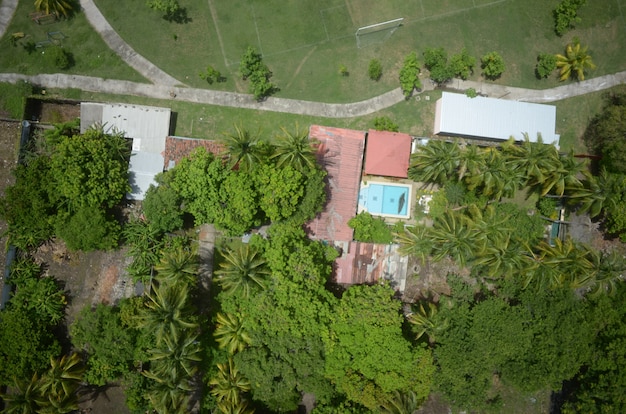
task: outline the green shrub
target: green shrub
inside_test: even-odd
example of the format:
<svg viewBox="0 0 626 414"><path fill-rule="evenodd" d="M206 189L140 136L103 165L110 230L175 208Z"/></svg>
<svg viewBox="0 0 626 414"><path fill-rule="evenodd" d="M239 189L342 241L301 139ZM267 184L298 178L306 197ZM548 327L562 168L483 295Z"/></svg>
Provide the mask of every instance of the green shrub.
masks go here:
<svg viewBox="0 0 626 414"><path fill-rule="evenodd" d="M557 68L557 60L555 55L546 53L541 53L537 58L537 63L535 71L537 78L541 79L546 78Z"/></svg>
<svg viewBox="0 0 626 414"><path fill-rule="evenodd" d="M46 58L50 65L54 66L56 69L63 70L69 69L74 63L72 54L68 52L60 46L53 46L48 48L44 51Z"/></svg>
<svg viewBox="0 0 626 414"><path fill-rule="evenodd" d="M97 207L86 207L80 209L74 214L66 218L62 218L58 220L56 228L56 234L65 241L69 249L74 250L88 251L95 250L106 250L116 247L121 231L120 225L115 221L107 218L102 210Z"/></svg>
<svg viewBox="0 0 626 414"><path fill-rule="evenodd" d="M505 70L505 66L504 61L500 54L494 51L486 54L481 58L481 66L483 70L483 75L488 79L494 80L500 77Z"/></svg>
<svg viewBox="0 0 626 414"><path fill-rule="evenodd" d="M401 68L399 76L401 88L406 98L409 98L415 89L419 90L422 86L419 78L420 70L416 52L412 52L405 57L403 67Z"/></svg>
<svg viewBox="0 0 626 414"><path fill-rule="evenodd" d="M354 235L355 240L363 242L382 243L382 244L391 243L393 240L392 230L386 224L383 219L373 217L369 212L363 212L348 221L348 225L355 230Z"/></svg>
<svg viewBox="0 0 626 414"><path fill-rule="evenodd" d="M556 8L554 9L553 14L555 22L555 31L558 36L561 36L574 27L574 23L578 23L581 19L578 15L578 11L586 2L586 0L562 0Z"/></svg>
<svg viewBox="0 0 626 414"><path fill-rule="evenodd" d="M212 84L215 82L220 82L222 81L222 77L221 73L214 68L210 65L209 65L204 73L199 73L199 77L204 80L208 82L206 83Z"/></svg>
<svg viewBox="0 0 626 414"><path fill-rule="evenodd" d="M537 204L537 208L540 214L545 217L552 218L554 217L556 212L557 202L554 198L543 197L538 200Z"/></svg>
<svg viewBox="0 0 626 414"><path fill-rule="evenodd" d="M450 70L454 76L466 80L473 73L473 69L476 63L476 59L468 53L466 49L463 49L460 53L452 56L450 60Z"/></svg>
<svg viewBox="0 0 626 414"><path fill-rule="evenodd" d="M470 88L465 91L466 96L470 98L474 98L478 96L477 92L474 88Z"/></svg>
<svg viewBox="0 0 626 414"><path fill-rule="evenodd" d="M383 71L382 68L382 64L379 59L372 59L369 64L368 69L368 75L371 80L378 81L382 76Z"/></svg>
<svg viewBox="0 0 626 414"><path fill-rule="evenodd" d="M382 117L378 117L374 118L373 123L373 129L380 131L384 131L399 132L399 126L388 117L384 116Z"/></svg>

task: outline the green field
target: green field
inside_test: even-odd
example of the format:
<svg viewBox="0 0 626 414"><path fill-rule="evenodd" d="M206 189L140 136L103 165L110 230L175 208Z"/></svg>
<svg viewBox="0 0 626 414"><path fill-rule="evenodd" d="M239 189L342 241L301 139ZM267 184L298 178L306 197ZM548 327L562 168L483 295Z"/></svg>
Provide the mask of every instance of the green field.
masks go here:
<svg viewBox="0 0 626 414"><path fill-rule="evenodd" d="M626 70L626 54L621 49L626 42L626 21L622 16L625 0L607 0L600 2L590 2L580 10L581 23L561 39L553 31L552 9L556 3L543 0L362 0L233 0L225 3L212 0L181 0L190 21L182 24L166 22L160 14L147 8L143 2L128 2L123 9L112 0L96 0L97 4L116 30L139 52L185 84L197 87L210 87L197 76L209 64L221 71L227 78L226 82L209 86L216 89L246 91L248 86L237 78L238 62L246 46L252 45L262 52L266 62L274 74L273 80L280 88L277 96L329 102L352 102L372 97L398 86L397 77L404 56L414 50L421 53L426 47L444 46L450 54L459 52L464 46L476 58L495 49L503 55L507 69L498 83L531 88L547 88L559 84L556 78L540 81L535 78L534 69L537 55L542 52L559 53L575 35L589 50L598 68L591 76ZM354 35L356 28L400 17L404 18L404 24L383 42L358 49ZM368 80L367 65L374 57L383 61L383 76L379 82ZM339 76L339 65L345 65L350 73L348 77ZM481 79L478 67L472 78Z"/></svg>
<svg viewBox="0 0 626 414"><path fill-rule="evenodd" d="M14 72L32 75L44 73L58 73L59 69L45 59L46 46L29 51L24 47L31 42L35 45L40 42L45 42L49 40L48 32L57 39L58 44L73 55L74 66L62 72L74 74L82 74L111 79L123 79L145 83L146 79L125 63L104 43L99 34L95 32L81 12L71 19L63 19L47 23L35 24L28 15L34 11L33 1L20 1L16 11L6 32L0 41L0 72ZM25 36L13 46L10 40L12 33L21 33Z"/></svg>

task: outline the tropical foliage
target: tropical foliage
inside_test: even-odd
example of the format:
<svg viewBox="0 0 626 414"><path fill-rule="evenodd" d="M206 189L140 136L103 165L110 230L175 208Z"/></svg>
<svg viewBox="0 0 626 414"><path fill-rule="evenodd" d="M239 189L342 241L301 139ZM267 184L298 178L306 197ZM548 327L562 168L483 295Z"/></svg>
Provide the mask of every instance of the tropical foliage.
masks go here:
<svg viewBox="0 0 626 414"><path fill-rule="evenodd" d="M585 80L585 72L587 69L592 70L596 68L596 66L593 62L591 57L587 52L588 47L582 47L578 41L566 45L565 54L556 54L556 67L560 69L559 78L562 82L571 78L581 81Z"/></svg>

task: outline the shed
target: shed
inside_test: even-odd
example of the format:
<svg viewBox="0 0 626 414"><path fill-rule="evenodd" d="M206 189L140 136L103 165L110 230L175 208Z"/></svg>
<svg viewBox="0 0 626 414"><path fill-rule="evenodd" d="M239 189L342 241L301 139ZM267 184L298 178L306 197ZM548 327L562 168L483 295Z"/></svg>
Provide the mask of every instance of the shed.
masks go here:
<svg viewBox="0 0 626 414"><path fill-rule="evenodd" d="M311 125L308 138L318 140L317 158L320 164L327 172L327 201L322 212L313 220L307 224L307 229L311 238L319 240L334 241L353 241L353 229L348 226L348 221L356 215L359 190L361 178L365 140L365 132L346 129Z"/></svg>
<svg viewBox="0 0 626 414"><path fill-rule="evenodd" d="M158 173L163 171L164 161L165 141L170 131L171 108L165 108L128 104L85 103L81 104L81 133L94 125L102 125L105 132L122 132L125 137L133 140L131 156L129 164L129 182L131 186L131 192L127 195L129 199L142 200L150 185L155 183L154 178Z"/></svg>
<svg viewBox="0 0 626 414"><path fill-rule="evenodd" d="M396 132L369 130L367 137L365 156L365 174L372 175L404 178L408 178L408 170L411 151L412 139L410 135Z"/></svg>
<svg viewBox="0 0 626 414"><path fill-rule="evenodd" d="M556 107L552 105L539 104L482 97L471 98L463 94L443 92L442 97L437 101L434 130L435 134L479 139L502 140L508 140L511 136L518 141L524 141L526 132L531 142L537 142L539 133L542 137L543 143L558 145L560 136L556 132Z"/></svg>

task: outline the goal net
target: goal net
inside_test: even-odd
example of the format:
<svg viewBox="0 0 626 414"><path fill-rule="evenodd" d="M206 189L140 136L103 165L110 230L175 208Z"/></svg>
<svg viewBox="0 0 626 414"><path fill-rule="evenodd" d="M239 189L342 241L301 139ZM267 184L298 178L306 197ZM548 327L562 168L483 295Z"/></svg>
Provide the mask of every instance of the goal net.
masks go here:
<svg viewBox="0 0 626 414"><path fill-rule="evenodd" d="M365 47L374 44L381 43L388 39L401 25L404 19L405 18L398 18L384 22L366 26L358 28L355 34L356 38L357 46L359 48Z"/></svg>

